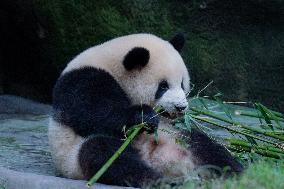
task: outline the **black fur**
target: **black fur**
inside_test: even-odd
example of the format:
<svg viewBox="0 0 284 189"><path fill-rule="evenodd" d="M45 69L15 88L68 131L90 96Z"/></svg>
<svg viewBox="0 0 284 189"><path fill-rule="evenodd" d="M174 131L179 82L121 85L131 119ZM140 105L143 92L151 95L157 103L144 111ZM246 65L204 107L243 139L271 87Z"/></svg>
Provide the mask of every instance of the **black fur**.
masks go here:
<svg viewBox="0 0 284 189"><path fill-rule="evenodd" d="M155 99L158 99L162 97L165 92L169 89L169 85L168 85L167 81L164 80L160 82L157 90L155 95Z"/></svg>
<svg viewBox="0 0 284 189"><path fill-rule="evenodd" d="M131 71L129 70L137 69L141 69L148 64L150 58L150 54L148 50L142 47L136 47L134 48L128 52L124 59L123 64L126 70Z"/></svg>
<svg viewBox="0 0 284 189"><path fill-rule="evenodd" d="M69 72L60 77L55 86L53 93L53 116L55 120L70 127L79 135L85 137L94 134L102 134L111 136L122 137L123 135L122 129L124 125L139 124L144 119L145 122L149 121L149 126L155 128L158 124L158 116L150 120L147 118L153 116L154 113L149 106L145 105L141 106L144 108L137 108L137 106L131 106L130 101L124 91L110 74L102 70L89 67L79 69ZM142 118L142 109L143 113L144 118ZM135 114L135 118L131 117Z"/></svg>
<svg viewBox="0 0 284 189"><path fill-rule="evenodd" d="M54 116L56 120L72 128L78 134L84 137L96 133L119 133L126 120L126 116L122 114L130 105L130 103L124 92L114 79L107 72L89 67L75 70L65 74L58 79L53 92L53 102Z"/></svg>
<svg viewBox="0 0 284 189"><path fill-rule="evenodd" d="M60 77L55 86L53 96L53 105L54 113L53 117L59 122L70 127L79 135L88 138L83 144L80 150L79 157L79 162L86 180L95 174L98 170L114 153L121 145L123 136L122 128L125 125L129 127L142 122L146 122L149 128L149 133L158 127L159 119L151 107L143 104L141 105L131 106L129 99L125 93L111 75L104 71L94 68L87 67L69 72ZM141 186L146 181L159 178L160 174L154 171L142 161L137 150L130 146L128 146L125 152L120 156L106 173L102 177L99 181L106 184L122 185L126 186L128 184L137 187Z"/></svg>
<svg viewBox="0 0 284 189"><path fill-rule="evenodd" d="M99 182L107 184L116 185L127 186L128 184L134 187L140 187L146 182L160 178L161 174L152 169L143 162L138 154L137 150L130 146L129 145L126 149L99 180ZM123 141L118 139L104 136L93 136L86 141L82 146L79 159L80 165L82 168L85 179L90 179L99 169L115 152L121 145Z"/></svg>
<svg viewBox="0 0 284 189"><path fill-rule="evenodd" d="M133 106L130 108L129 117L127 122L127 126L132 126L138 123L144 122L147 123L147 128L149 129L146 129L148 133L152 133L158 128L159 120L159 116L157 116L153 109L150 107L146 105L136 105L138 106ZM142 111L143 116L142 118L141 113ZM141 120L142 119L144 120Z"/></svg>
<svg viewBox="0 0 284 189"><path fill-rule="evenodd" d="M192 153L192 157L194 157L195 164L200 166L205 165L211 165L216 166L222 169L229 167L229 170L225 170L227 175L228 174L235 173L239 173L243 171L243 167L241 163L240 163L231 155L227 149L221 145L217 143L208 137L206 134L199 130L193 128L190 132L183 133L184 135L189 136L186 140L189 145L189 149Z"/></svg>
<svg viewBox="0 0 284 189"><path fill-rule="evenodd" d="M173 37L170 41L170 42L173 46L178 52L181 52L182 48L184 47L185 41L184 35L180 33L179 33Z"/></svg>

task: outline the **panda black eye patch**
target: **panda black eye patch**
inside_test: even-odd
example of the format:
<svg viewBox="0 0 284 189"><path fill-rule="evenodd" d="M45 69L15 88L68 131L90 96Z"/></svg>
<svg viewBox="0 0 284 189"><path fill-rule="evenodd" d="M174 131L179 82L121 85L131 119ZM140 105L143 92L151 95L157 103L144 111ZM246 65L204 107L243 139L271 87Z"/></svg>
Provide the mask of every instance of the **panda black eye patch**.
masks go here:
<svg viewBox="0 0 284 189"><path fill-rule="evenodd" d="M158 99L162 97L163 95L169 88L168 82L165 80L164 80L160 82L156 93L155 95L155 99Z"/></svg>

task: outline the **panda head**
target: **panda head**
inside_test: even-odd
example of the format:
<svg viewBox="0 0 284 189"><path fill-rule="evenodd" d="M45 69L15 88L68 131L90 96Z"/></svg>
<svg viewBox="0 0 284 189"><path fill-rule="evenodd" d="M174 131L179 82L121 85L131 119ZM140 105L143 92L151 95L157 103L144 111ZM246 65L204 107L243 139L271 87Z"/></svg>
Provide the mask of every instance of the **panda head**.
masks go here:
<svg viewBox="0 0 284 189"><path fill-rule="evenodd" d="M148 104L153 107L158 106L162 107L168 113L173 114L185 111L187 109L188 103L186 97L190 90L189 85L189 75L186 67L179 53L182 49L185 41L183 35L178 34L169 41L165 41L155 36L150 36L142 41L136 41L137 45L132 47L124 56L122 63L124 67L124 72L118 80L134 104Z"/></svg>
<svg viewBox="0 0 284 189"><path fill-rule="evenodd" d="M73 59L64 70L62 74L75 69L79 69L86 66L92 67L106 71L116 80L130 99L132 104L146 104L153 107L160 106L165 109L168 113L175 113L184 111L188 105L186 98L186 94L189 93L189 75L186 67L179 53L182 49L185 41L183 35L179 34L175 36L170 40L164 40L152 34L133 34L116 38L99 45L90 48L80 54Z"/></svg>

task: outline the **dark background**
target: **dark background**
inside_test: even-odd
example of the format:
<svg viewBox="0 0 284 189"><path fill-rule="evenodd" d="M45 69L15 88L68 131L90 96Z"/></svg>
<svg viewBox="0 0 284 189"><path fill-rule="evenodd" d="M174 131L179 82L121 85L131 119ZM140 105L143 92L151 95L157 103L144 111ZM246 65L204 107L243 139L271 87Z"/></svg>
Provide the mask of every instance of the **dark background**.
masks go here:
<svg viewBox="0 0 284 189"><path fill-rule="evenodd" d="M0 94L14 94L45 102L50 102L52 88L59 74L66 64L77 54L89 47L118 36L134 33L146 32L155 34L165 39L169 39L177 32L183 32L187 39L186 46L182 54L191 74L192 81L195 85L194 94L212 80L214 84L205 91L203 95L213 95L221 91L225 100L260 102L272 108L283 112L284 98L284 0L207 0L203 1L197 0L181 0L177 1L161 0L64 0L0 0Z"/></svg>

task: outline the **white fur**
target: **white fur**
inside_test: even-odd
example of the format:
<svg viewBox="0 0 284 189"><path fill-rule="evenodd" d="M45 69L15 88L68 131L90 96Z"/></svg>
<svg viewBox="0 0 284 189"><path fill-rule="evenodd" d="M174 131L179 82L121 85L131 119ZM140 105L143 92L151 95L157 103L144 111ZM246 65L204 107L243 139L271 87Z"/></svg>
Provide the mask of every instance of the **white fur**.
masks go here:
<svg viewBox="0 0 284 189"><path fill-rule="evenodd" d="M180 88L176 88L170 89L157 101L157 105L161 106L162 107L168 112L172 113L176 112L176 106L183 107L188 107L188 102L186 98L186 94L184 92L181 87ZM186 110L185 108L184 112Z"/></svg>
<svg viewBox="0 0 284 189"><path fill-rule="evenodd" d="M143 133L134 141L134 145L140 152L142 158L149 166L162 173L166 176L172 177L173 176L177 177L186 175L196 167L193 162L191 153L182 146L176 143L176 138L181 136L178 136L179 132L175 130L167 119L161 118L159 126L158 135L158 147L154 149L155 145L155 141L153 135L149 135L145 133Z"/></svg>
<svg viewBox="0 0 284 189"><path fill-rule="evenodd" d="M79 164L78 157L80 148L84 141L84 138L81 137L75 134L73 130L71 128L64 125L60 124L51 118L50 119L48 133L49 143L51 151L52 156L55 163L55 165L59 172L63 174L65 177L77 179L83 179L83 175Z"/></svg>

